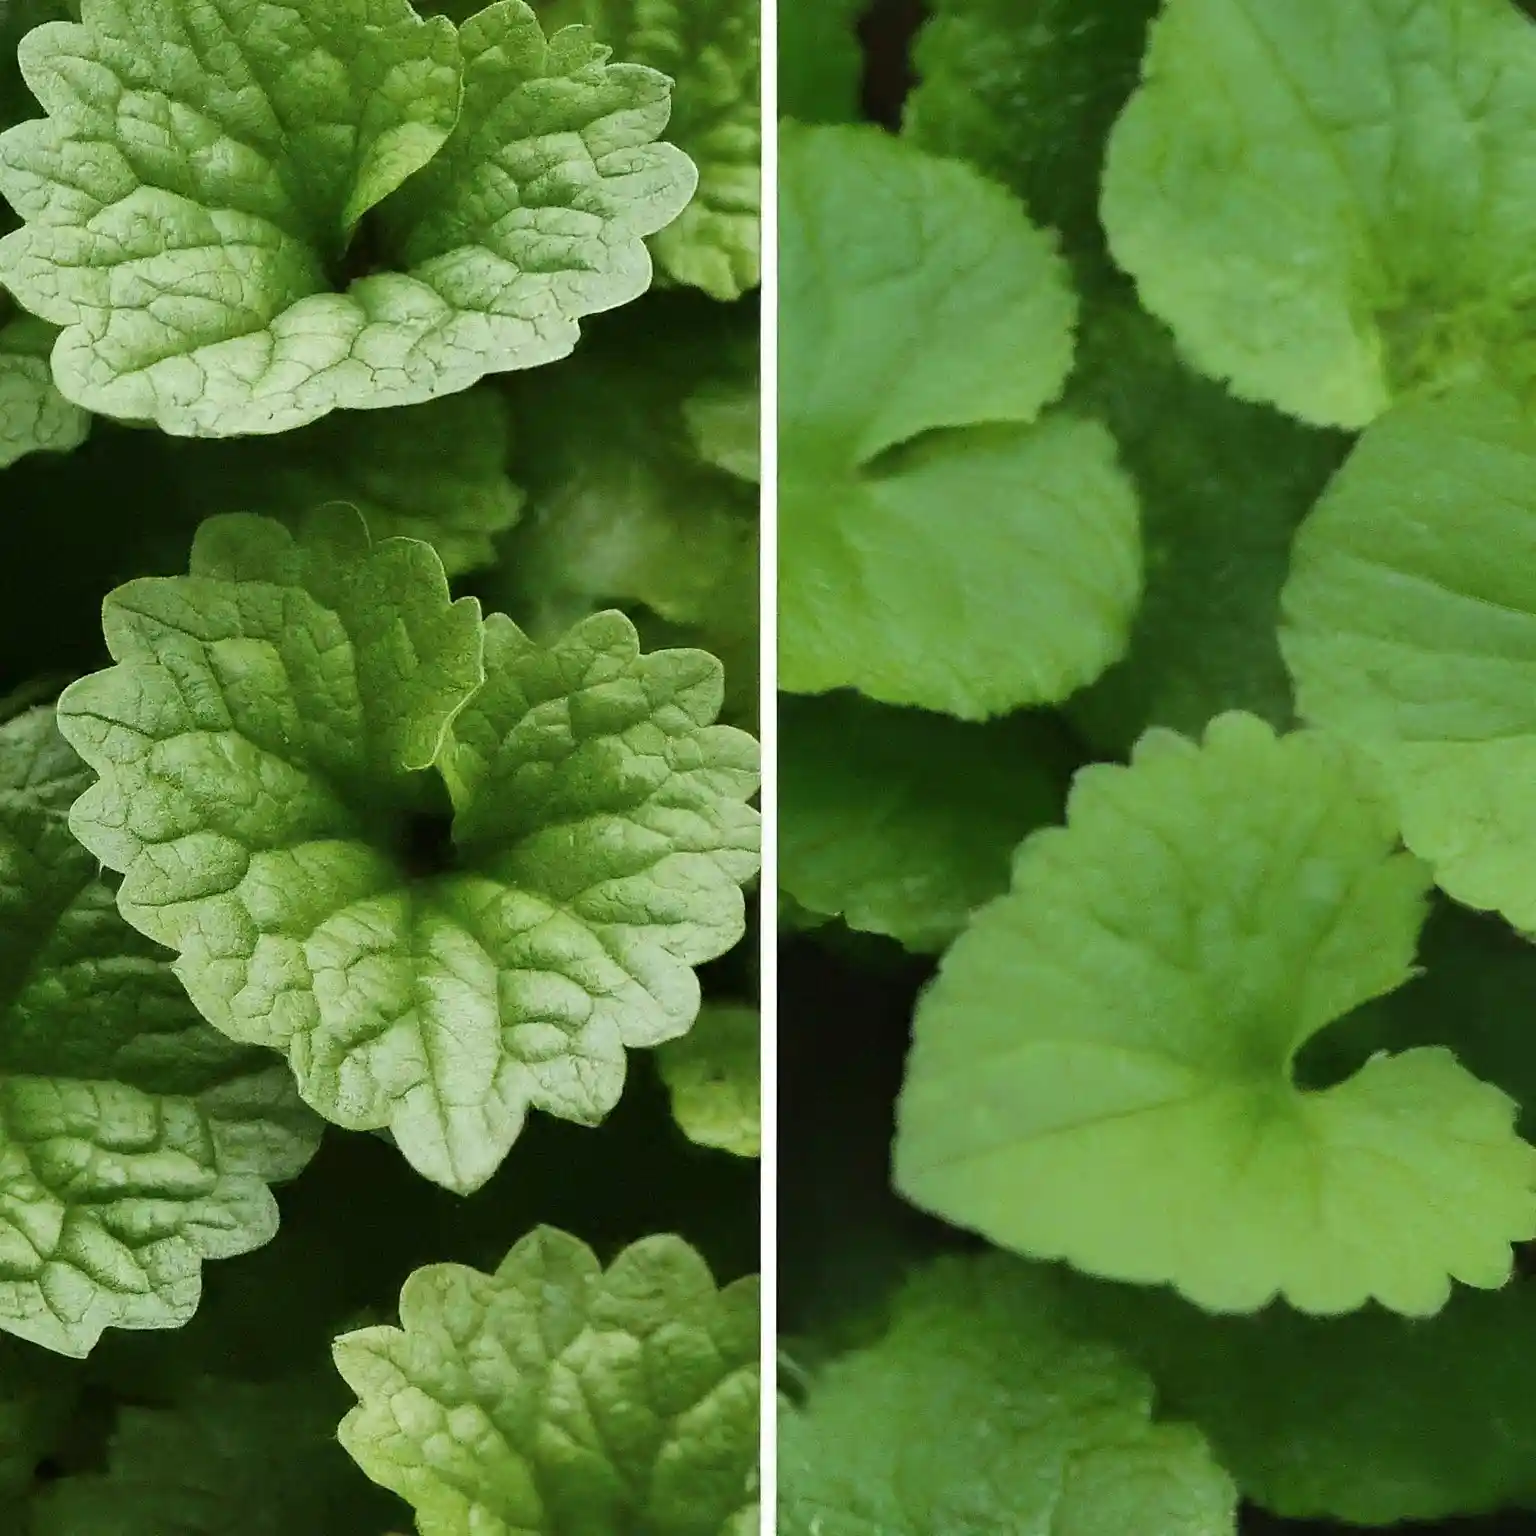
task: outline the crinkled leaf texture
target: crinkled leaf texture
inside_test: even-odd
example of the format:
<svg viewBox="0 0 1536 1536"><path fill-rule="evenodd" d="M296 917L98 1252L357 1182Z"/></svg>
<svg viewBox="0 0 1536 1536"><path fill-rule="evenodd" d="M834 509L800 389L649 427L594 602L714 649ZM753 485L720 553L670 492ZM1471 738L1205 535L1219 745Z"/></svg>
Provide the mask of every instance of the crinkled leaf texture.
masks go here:
<svg viewBox="0 0 1536 1536"><path fill-rule="evenodd" d="M682 1038L659 1047L656 1062L670 1094L674 1118L681 1129L693 1142L744 1157L759 1157L761 1148L761 1017L758 1008L739 1005L705 1003L695 1026Z"/></svg>
<svg viewBox="0 0 1536 1536"><path fill-rule="evenodd" d="M1138 1536L1232 1536L1236 1529L1236 1492L1198 1432L1186 1425L1151 1422L1152 1388L1145 1375L1112 1347L1078 1338L1064 1326L1049 1280L1005 1256L942 1260L911 1279L897 1300L894 1322L883 1340L831 1364L812 1385L805 1408L785 1410L780 1422L780 1529L784 1536L933 1536L937 1533L1028 1532L1032 1536L1075 1536L1134 1532Z"/></svg>
<svg viewBox="0 0 1536 1536"><path fill-rule="evenodd" d="M1499 911L1524 930L1536 929L1536 810L1527 790L1536 762L1536 433L1521 405L1499 393L1477 389L1401 406L1370 430L1299 533L1283 602L1282 648L1295 681L1302 717L1359 743L1378 761L1399 801L1405 843L1430 864L1442 889L1469 906Z"/></svg>
<svg viewBox="0 0 1536 1536"><path fill-rule="evenodd" d="M64 398L54 385L48 360L56 332L45 323L28 317L14 320L0 328L0 469L35 451L66 452L82 444L90 432L90 416Z"/></svg>
<svg viewBox="0 0 1536 1536"><path fill-rule="evenodd" d="M697 194L678 218L651 238L650 247L661 270L674 281L700 289L719 300L731 302L760 282L760 40L763 22L761 0L558 0L540 10L548 29L564 23L584 23L621 58L658 70L675 80L673 116L668 126L669 138L699 167Z"/></svg>
<svg viewBox="0 0 1536 1536"><path fill-rule="evenodd" d="M1142 738L1129 767L1095 765L1077 777L1066 827L1037 833L1019 849L1012 891L983 911L947 954L921 1006L899 1112L895 1180L908 1199L1005 1247L1114 1279L1169 1284L1209 1311L1252 1312L1279 1295L1301 1311L1333 1315L1375 1300L1400 1313L1429 1316L1446 1303L1453 1281L1498 1288L1511 1274L1511 1243L1536 1236L1536 1151L1513 1134L1514 1102L1436 1047L1375 1056L1351 1078L1314 1091L1295 1084L1296 1052L1327 1024L1409 979L1430 877L1419 861L1398 849L1397 825L1367 766L1333 738L1309 731L1278 738L1264 722L1238 713L1217 718L1201 746L1159 729Z"/></svg>
<svg viewBox="0 0 1536 1536"><path fill-rule="evenodd" d="M1505 1510L1536 1495L1536 1412L1527 1365L1536 1342L1536 1299L1526 1284L1488 1293L1462 1291L1429 1326L1372 1308L1337 1319L1307 1318L1278 1305L1252 1317L1212 1317L1164 1291L1074 1284L1066 1294L1081 1322L1120 1343L1151 1374L1166 1407L1200 1426L1248 1499L1290 1520L1330 1519L1370 1527Z"/></svg>
<svg viewBox="0 0 1536 1536"><path fill-rule="evenodd" d="M337 0L277 10L253 0L83 0L82 21L38 27L21 45L22 70L48 114L0 135L0 189L27 222L0 243L0 278L30 311L64 328L52 355L56 384L77 405L191 437L284 432L340 408L370 409L415 403L466 388L487 373L546 364L573 349L579 317L631 301L647 288L652 271L643 240L673 220L691 197L697 173L678 149L655 142L669 115L669 81L643 66L607 63L607 51L578 28L547 39L522 0L500 0L455 29L446 18L419 19L406 0Z"/></svg>
<svg viewBox="0 0 1536 1536"><path fill-rule="evenodd" d="M483 622L472 598L451 603L442 566L427 544L400 538L372 545L355 510L326 508L295 538L279 523L243 515L211 519L199 528L188 577L135 580L107 597L104 630L117 666L73 684L60 702L61 729L103 777L73 808L74 833L123 880L119 908L140 931L178 951L175 969L203 1014L224 1034L285 1052L307 1102L350 1129L390 1127L405 1156L428 1177L457 1190L475 1189L499 1166L531 1106L589 1124L601 1120L622 1092L625 1047L652 1046L686 1031L700 1006L693 966L727 951L744 932L743 884L757 869L756 743L740 731L711 725L723 694L719 662L699 651L640 652L634 628L618 613L597 614L548 647L537 646L501 615Z"/></svg>
<svg viewBox="0 0 1536 1536"><path fill-rule="evenodd" d="M1529 168L1536 151L1536 33L1516 6L1497 0L1170 0L1153 31L1142 87L1116 125L1106 163L1101 211L1116 260L1136 279L1144 305L1171 325L1189 359L1246 398L1267 401L1311 422L1360 429L1407 392L1481 378L1531 384L1536 366L1529 338L1536 287L1536 201Z"/></svg>
<svg viewBox="0 0 1536 1536"><path fill-rule="evenodd" d="M806 128L790 124L782 130L780 406L781 477L780 682L789 691L817 693L848 685L886 703L911 704L975 720L1029 703L1058 701L1096 676L1121 653L1140 589L1139 510L1108 433L1095 423L1040 412L1060 392L1071 364L1076 305L1065 264L1011 196L959 163L932 158L873 128Z"/></svg>
<svg viewBox="0 0 1536 1536"><path fill-rule="evenodd" d="M809 700L786 695L779 708L780 819L779 888L810 912L839 917L852 929L886 935L917 952L938 952L954 939L972 912L1007 889L1011 854L1026 833L1059 818L1066 784L1037 722L1022 717L976 725L916 710L898 710L839 694Z"/></svg>
<svg viewBox="0 0 1536 1536"><path fill-rule="evenodd" d="M334 1440L334 1424L345 1403L345 1387L327 1372L255 1384L211 1378L200 1380L173 1405L155 1408L128 1405L119 1409L107 1471L74 1474L49 1483L35 1496L29 1536L309 1536L386 1531L399 1520L399 1507L360 1476Z"/></svg>
<svg viewBox="0 0 1536 1536"><path fill-rule="evenodd" d="M245 1253L272 1238L279 1218L268 1184L297 1175L318 1145L319 1124L300 1104L285 1071L264 1054L230 1043L201 1022L159 951L120 919L93 857L70 836L67 811L91 777L56 732L52 710L39 708L0 727L0 1328L62 1354L85 1355L106 1327L169 1328L185 1323L198 1305L202 1261Z"/></svg>
<svg viewBox="0 0 1536 1536"><path fill-rule="evenodd" d="M627 1536L727 1536L755 1502L760 1380L758 1283L754 1276L718 1290L705 1262L679 1237L649 1237L624 1250L605 1271L585 1245L561 1232L542 1227L516 1245L493 1276L449 1263L417 1270L400 1295L401 1327L363 1328L336 1341L335 1362L360 1402L341 1424L340 1441L368 1475L412 1504L421 1536Z"/></svg>
<svg viewBox="0 0 1536 1536"><path fill-rule="evenodd" d="M228 510L233 483L242 510L278 518L295 526L321 504L337 500L358 508L375 540L399 535L431 543L450 577L495 564L496 538L516 524L524 497L506 472L511 449L510 417L503 393L490 384L380 416L342 412L282 437L173 444L170 454L188 505L201 517Z"/></svg>

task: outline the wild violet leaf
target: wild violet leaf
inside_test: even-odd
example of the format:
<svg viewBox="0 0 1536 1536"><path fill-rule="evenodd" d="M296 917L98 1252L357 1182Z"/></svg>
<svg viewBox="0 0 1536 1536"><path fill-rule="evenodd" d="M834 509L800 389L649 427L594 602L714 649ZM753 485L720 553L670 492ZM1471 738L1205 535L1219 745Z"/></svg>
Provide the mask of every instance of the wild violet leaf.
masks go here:
<svg viewBox="0 0 1536 1536"><path fill-rule="evenodd" d="M1468 906L1499 911L1519 928L1536 929L1536 884L1530 873L1536 818L1523 787L1536 757L1536 713L1527 679L1536 673L1536 582L1531 557L1536 432L1519 403L1496 392L1468 390L1440 400L1409 403L1386 415L1364 438L1298 534L1283 603L1282 643L1303 718L1358 743L1379 766L1399 808L1405 843L1430 865L1440 887Z"/></svg>
<svg viewBox="0 0 1536 1536"><path fill-rule="evenodd" d="M781 144L780 683L791 692L817 693L850 686L876 699L979 719L1031 703L1056 702L1095 677L1121 653L1140 588L1138 508L1108 435L1095 423L1042 411L1061 391L1071 364L1076 303L1063 261L1008 194L956 162L934 159L873 129L787 127Z"/></svg>
<svg viewBox="0 0 1536 1536"><path fill-rule="evenodd" d="M1536 1151L1514 1134L1514 1102L1468 1074L1443 1047L1376 1054L1352 1077L1322 1088L1299 1087L1293 1076L1296 1052L1334 1020L1409 980L1429 879L1422 863L1398 849L1398 826L1368 767L1332 738L1307 732L1277 738L1265 723L1238 713L1217 718L1200 745L1163 730L1146 734L1127 767L1097 764L1077 776L1065 826L1026 839L1015 864L1013 889L982 912L945 956L937 982L921 1001L899 1114L894 1182L916 1204L1032 1258L1064 1258L1091 1275L1172 1287L1211 1312L1254 1312L1277 1297L1309 1314L1347 1313L1373 1300L1409 1316L1431 1316L1447 1302L1453 1281L1493 1290L1510 1277L1513 1244L1536 1236Z"/></svg>
<svg viewBox="0 0 1536 1536"><path fill-rule="evenodd" d="M1536 376L1530 333L1536 290L1536 199L1531 196L1529 166L1536 149L1536 34L1518 8L1501 0L1299 0L1279 7L1262 0L1169 0L1152 31L1140 87L1114 129L1103 177L1102 213L1114 258L1135 278L1143 305L1171 326L1186 357L1244 398L1271 403L1311 423L1360 429L1404 397L1480 380L1526 389Z"/></svg>

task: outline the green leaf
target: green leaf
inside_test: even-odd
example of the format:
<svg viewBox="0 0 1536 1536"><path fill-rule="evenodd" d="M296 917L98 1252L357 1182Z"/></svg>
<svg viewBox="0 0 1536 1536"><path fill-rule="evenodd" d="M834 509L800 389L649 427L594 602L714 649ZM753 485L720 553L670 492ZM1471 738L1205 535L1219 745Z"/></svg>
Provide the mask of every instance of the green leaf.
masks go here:
<svg viewBox="0 0 1536 1536"><path fill-rule="evenodd" d="M1236 1530L1235 1491L1198 1432L1185 1425L1151 1422L1152 1388L1145 1376L1116 1350L1068 1332L1049 1286L1026 1267L997 1254L977 1259L945 1259L914 1275L899 1298L892 1327L883 1339L828 1366L812 1386L807 1407L785 1411L780 1426L781 1528L786 1536L930 1536L937 1532L1026 1532L1046 1536L1135 1531L1138 1536L1231 1536Z"/></svg>
<svg viewBox="0 0 1536 1536"><path fill-rule="evenodd" d="M1530 256L1536 220L1527 167L1536 148L1536 32L1508 0L1298 0L1280 7L1257 0L1169 0L1147 51L1144 82L1113 133L1104 175L1102 213L1114 257L1136 279L1144 306L1171 325L1186 356L1245 398L1270 402L1307 421L1359 429L1410 393L1481 378L1531 384L1536 360L1529 338L1536 279Z"/></svg>
<svg viewBox="0 0 1536 1536"><path fill-rule="evenodd" d="M455 30L446 18L419 19L405 0L355 0L276 12L249 0L213 8L175 0L140 14L131 0L84 0L83 24L55 23L28 34L20 54L25 77L49 114L0 135L0 187L27 223L0 243L0 277L30 311L64 328L52 358L58 388L80 406L184 435L221 436L286 431L337 410L407 405L465 389L487 373L548 363L573 349L580 317L636 298L651 279L643 241L682 211L696 175L680 151L653 142L669 112L667 80L642 66L606 64L606 52L580 30L547 41L522 0L500 0Z"/></svg>
<svg viewBox="0 0 1536 1536"><path fill-rule="evenodd" d="M1171 1285L1209 1311L1254 1311L1279 1295L1303 1312L1348 1312L1372 1299L1409 1316L1435 1313L1456 1281L1494 1289L1510 1277L1511 1243L1536 1236L1536 1151L1513 1134L1514 1103L1437 1048L1376 1055L1350 1079L1317 1090L1298 1086L1292 1069L1298 1049L1332 1021L1408 980L1429 880L1423 865L1397 848L1397 825L1367 768L1331 737L1307 732L1279 738L1252 716L1226 715L1211 724L1202 747L1162 730L1144 736L1128 768L1100 764L1078 775L1065 828L1038 833L1019 850L1012 892L983 911L947 955L920 1007L899 1115L895 1181L908 1199L1005 1247L1111 1278Z"/></svg>
<svg viewBox="0 0 1536 1536"><path fill-rule="evenodd" d="M1430 864L1442 889L1469 906L1500 911L1520 928L1536 928L1536 814L1523 787L1536 767L1536 567L1531 563L1536 433L1522 407L1501 395L1476 390L1399 407L1368 433L1299 533L1284 599L1283 647L1303 717L1361 744L1380 766L1399 804L1404 842Z"/></svg>
<svg viewBox="0 0 1536 1536"><path fill-rule="evenodd" d="M1311 429L1268 408L1246 404L1182 363L1165 328L1129 303L1115 302L1089 310L1068 403L1076 410L1098 416L1113 432L1142 502L1146 589L1125 658L1070 703L1072 717L1104 754L1123 758L1146 727L1159 724L1191 735L1220 713L1240 708L1284 729L1294 723L1294 704L1277 637L1280 593L1287 574L1294 532L1348 449L1344 435Z"/></svg>
<svg viewBox="0 0 1536 1536"><path fill-rule="evenodd" d="M759 382L755 379L749 384L714 383L703 386L684 402L683 409L691 441L700 458L740 480L756 485L761 478L761 422Z"/></svg>
<svg viewBox="0 0 1536 1536"><path fill-rule="evenodd" d="M1094 423L1038 413L1060 392L1071 362L1075 302L1062 261L1007 194L957 163L931 158L875 130L788 127L781 138L782 196L780 682L789 691L815 693L849 685L879 700L980 718L1026 704L1059 700L1095 677L1121 653L1140 585L1136 503L1107 434Z"/></svg>
<svg viewBox="0 0 1536 1536"><path fill-rule="evenodd" d="M581 1242L543 1227L516 1245L493 1276L447 1263L415 1271L400 1296L401 1328L370 1327L337 1340L335 1362L361 1402L341 1424L340 1441L368 1475L412 1504L421 1536L522 1536L613 1536L642 1528L650 1536L723 1536L754 1500L758 1442L758 1286L755 1277L717 1290L705 1262L678 1237L647 1237L622 1252L605 1272Z"/></svg>
<svg viewBox="0 0 1536 1536"><path fill-rule="evenodd" d="M695 1143L752 1159L761 1155L761 1014L756 1007L705 1003L693 1028L682 1038L659 1047L656 1061L670 1094L674 1118L685 1134Z"/></svg>
<svg viewBox="0 0 1536 1536"><path fill-rule="evenodd" d="M400 1512L357 1473L334 1440L334 1425L346 1395L330 1375L294 1378L258 1385L206 1378L172 1408L123 1407L119 1413L107 1471L66 1477L49 1484L34 1498L32 1536L242 1536L325 1536L383 1530Z"/></svg>
<svg viewBox="0 0 1536 1536"><path fill-rule="evenodd" d="M1034 220L1061 232L1070 252L1098 255L1102 248L1097 202L1100 169L1110 126L1137 82L1148 20L1157 9L1156 0L1124 0L1086 5L1080 0L938 0L914 44L913 65L919 81L904 105L903 132L918 146L934 154L963 159L1021 196Z"/></svg>
<svg viewBox="0 0 1536 1536"><path fill-rule="evenodd" d="M27 454L38 451L67 452L80 445L90 433L90 416L63 398L54 385L48 360L56 332L44 323L24 316L0 327L0 468L5 468Z"/></svg>
<svg viewBox="0 0 1536 1536"><path fill-rule="evenodd" d="M450 577L494 564L497 537L516 523L524 499L507 474L511 433L506 403L500 392L488 386L378 416L342 413L280 438L181 444L171 462L185 490L185 501L198 517L239 509L278 518L294 527L324 502L344 502L360 510L374 539L405 535L432 544Z"/></svg>
<svg viewBox="0 0 1536 1536"><path fill-rule="evenodd" d="M678 218L651 238L651 250L663 272L677 282L700 289L718 300L732 301L760 284L760 38L763 22L760 0L556 0L541 10L548 30L567 23L585 24L621 58L656 69L676 81L668 137L698 165L698 193Z"/></svg>
<svg viewBox="0 0 1536 1536"><path fill-rule="evenodd" d="M893 937L912 950L939 952L955 937L973 911L1007 889L1011 855L1026 833L1059 817L1065 798L1065 776L1051 757L1040 722L1017 718L981 725L964 724L947 717L868 704L850 694L818 699L783 698L779 712L780 887L798 903L816 913L840 917L853 929Z"/></svg>
<svg viewBox="0 0 1536 1536"><path fill-rule="evenodd" d="M313 517L296 539L277 523L242 515L212 519L198 531L190 576L133 581L107 598L104 628L118 666L75 683L60 702L61 728L103 778L73 809L74 833L124 879L118 905L135 927L179 952L175 969L205 1017L228 1036L284 1051L308 1103L350 1129L389 1128L413 1166L444 1185L467 1192L487 1180L513 1143L530 1106L593 1124L619 1099L626 1046L655 1045L688 1029L700 1003L692 966L724 953L743 933L742 883L756 870L756 743L740 732L710 725L722 693L719 663L698 651L641 655L633 628L619 614L600 614L545 649L497 615L483 625L473 599L451 603L441 563L426 545L398 538L371 547L358 514L335 507Z"/></svg>
<svg viewBox="0 0 1536 1536"><path fill-rule="evenodd" d="M778 102L781 115L806 123L842 123L855 121L861 116L859 100L863 62L856 26L861 14L867 9L867 0L784 0L777 6L779 71Z"/></svg>
<svg viewBox="0 0 1536 1536"><path fill-rule="evenodd" d="M58 736L51 710L30 710L0 728L0 1086L3 1209L0 1221L0 1328L61 1354L84 1356L107 1327L170 1328L185 1323L197 1307L202 1261L239 1255L270 1240L279 1220L268 1183L294 1177L315 1152L319 1128L294 1097L287 1075L262 1053L237 1049L201 1023L160 952L121 921L94 859L71 838L65 817L91 777Z"/></svg>
<svg viewBox="0 0 1536 1536"><path fill-rule="evenodd" d="M1305 1318L1278 1306L1251 1318L1214 1318L1163 1292L1100 1286L1072 1286L1069 1292L1082 1319L1121 1344L1151 1374L1168 1409L1197 1422L1247 1498L1288 1519L1331 1519L1370 1527L1491 1512L1536 1495L1536 1415L1525 1365L1536 1339L1536 1308L1528 1285L1490 1293L1459 1292L1431 1327L1372 1309L1337 1319Z"/></svg>

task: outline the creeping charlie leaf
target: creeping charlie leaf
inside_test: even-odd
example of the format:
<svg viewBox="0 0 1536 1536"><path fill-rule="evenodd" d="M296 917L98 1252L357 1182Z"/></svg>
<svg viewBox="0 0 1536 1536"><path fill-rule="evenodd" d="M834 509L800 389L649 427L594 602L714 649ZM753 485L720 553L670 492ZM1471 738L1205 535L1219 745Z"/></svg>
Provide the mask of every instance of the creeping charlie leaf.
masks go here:
<svg viewBox="0 0 1536 1536"><path fill-rule="evenodd" d="M1095 423L1040 412L1060 392L1070 366L1076 305L1064 263L1010 195L958 163L932 158L875 129L784 127L781 147L780 682L789 691L816 693L850 685L876 699L979 719L1031 703L1059 701L1120 656L1140 590L1139 511L1108 434Z"/></svg>
<svg viewBox="0 0 1536 1536"><path fill-rule="evenodd" d="M1536 481L1536 430L1522 406L1499 393L1478 389L1399 407L1368 432L1298 534L1283 603L1282 649L1295 680L1301 716L1362 745L1381 767L1399 805L1404 841L1432 867L1440 887L1466 905L1502 913L1519 928L1536 930L1536 814L1527 787L1536 764Z"/></svg>
<svg viewBox="0 0 1536 1536"><path fill-rule="evenodd" d="M334 506L314 515L297 537L269 520L237 514L202 524L187 577L134 580L107 597L104 629L117 666L74 683L60 702L61 729L103 779L74 806L72 830L108 867L125 872L118 905L136 928L179 952L175 969L203 1014L224 1034L285 1052L309 1104L351 1129L389 1128L414 1167L453 1190L474 1190L500 1165L530 1107L596 1124L621 1095L625 1046L652 1046L687 1031L700 1006L693 966L723 954L744 932L743 884L757 868L756 743L742 732L710 725L723 695L720 664L700 651L640 652L634 629L619 613L600 613L544 648L498 614L483 623L474 599L451 602L441 563L426 544L399 538L372 545L356 512Z"/></svg>
<svg viewBox="0 0 1536 1536"><path fill-rule="evenodd" d="M0 279L29 311L64 328L52 356L57 387L77 405L188 437L280 433L337 410L409 405L466 388L487 373L546 364L573 349L579 318L635 299L651 281L644 239L672 221L691 197L697 174L680 150L655 142L669 115L669 81L644 66L606 63L608 52L579 28L547 39L523 0L499 0L456 29L445 17L419 18L405 0L335 0L278 9L250 0L83 1L81 23L53 23L30 32L19 51L24 76L48 114L0 134L0 188L26 222L0 243Z"/></svg>
<svg viewBox="0 0 1536 1536"><path fill-rule="evenodd" d="M761 1152L761 1017L758 1009L737 1004L705 1003L695 1026L683 1038L663 1044L657 1051L657 1065L670 1094L674 1119L690 1141L744 1157L757 1158Z"/></svg>
<svg viewBox="0 0 1536 1536"><path fill-rule="evenodd" d="M1404 395L1477 379L1536 383L1530 312L1536 297L1536 203L1528 171L1536 148L1536 30L1509 0L1169 0L1147 50L1143 83L1112 134L1103 183L1102 214L1115 258L1136 280L1145 307L1170 324L1190 361L1249 399L1265 401L1314 424L1362 428Z"/></svg>
<svg viewBox="0 0 1536 1536"><path fill-rule="evenodd" d="M319 1124L299 1103L286 1072L263 1052L235 1047L200 1021L161 953L120 919L93 857L70 836L67 811L92 777L56 732L52 710L35 708L0 726L0 1328L58 1353L83 1357L107 1327L172 1329L188 1321L198 1304L202 1260L240 1255L270 1240L279 1220L268 1183L295 1177L318 1146Z"/></svg>
<svg viewBox="0 0 1536 1536"><path fill-rule="evenodd" d="M90 432L89 414L64 399L54 384L48 359L57 332L44 322L22 316L0 325L0 468L5 468L32 451L66 452L82 444ZM7 307L0 297L0 318Z"/></svg>
<svg viewBox="0 0 1536 1536"><path fill-rule="evenodd" d="M760 39L763 23L761 0L556 0L538 7L547 31L568 23L584 24L620 58L656 69L674 80L675 103L668 136L698 167L698 192L680 216L651 238L650 248L662 271L676 282L703 290L714 298L727 302L758 286L760 279Z"/></svg>
<svg viewBox="0 0 1536 1536"><path fill-rule="evenodd" d="M1063 1327L1048 1279L1005 1255L947 1259L915 1274L897 1299L894 1321L882 1340L830 1364L813 1381L805 1408L786 1408L780 1422L780 1529L784 1536L931 1536L935 1533L1013 1532L1055 1536L1134 1531L1137 1536L1232 1536L1236 1529L1236 1492L1199 1433L1186 1425L1151 1421L1153 1390L1146 1376L1112 1346L1082 1340Z"/></svg>
<svg viewBox="0 0 1536 1536"><path fill-rule="evenodd" d="M1012 891L983 911L951 949L921 1005L899 1113L895 1183L911 1201L1008 1248L1118 1280L1169 1284L1211 1312L1253 1312L1278 1295L1302 1312L1340 1314L1375 1300L1404 1315L1431 1315L1446 1303L1453 1281L1495 1289L1511 1274L1511 1243L1536 1236L1536 1152L1513 1133L1514 1103L1437 1047L1374 1055L1354 1076L1317 1090L1297 1086L1292 1067L1300 1047L1334 1020L1409 979L1430 877L1418 860L1397 849L1397 824L1366 765L1333 738L1306 731L1278 739L1263 721L1236 713L1213 721L1201 746L1159 729L1141 740L1129 767L1095 765L1077 776L1065 827L1037 833L1019 849Z"/></svg>
<svg viewBox="0 0 1536 1536"><path fill-rule="evenodd" d="M563 1233L542 1227L517 1244L493 1276L448 1263L415 1271L400 1298L401 1327L369 1327L336 1340L335 1363L360 1402L340 1425L341 1443L369 1476L413 1505L422 1536L600 1536L642 1530L649 1536L726 1536L755 1501L760 1378L758 1284L754 1276L718 1290L704 1261L679 1237L646 1237L622 1252L605 1272L588 1248Z"/></svg>

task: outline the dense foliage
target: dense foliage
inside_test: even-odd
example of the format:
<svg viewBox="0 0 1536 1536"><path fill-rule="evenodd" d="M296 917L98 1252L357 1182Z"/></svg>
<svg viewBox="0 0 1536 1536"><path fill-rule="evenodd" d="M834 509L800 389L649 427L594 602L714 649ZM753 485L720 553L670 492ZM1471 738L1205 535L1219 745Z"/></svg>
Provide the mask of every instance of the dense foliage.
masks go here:
<svg viewBox="0 0 1536 1536"><path fill-rule="evenodd" d="M948 0L858 8L785 0L782 163L781 716L783 1531L789 1536L1014 1530L1180 1536L1477 1518L1455 1530L1523 1530L1536 1501L1536 1424L1528 1364L1536 1297L1517 1260L1536 1234L1536 989L1532 668L1536 655L1536 190L1536 27L1510 0Z"/></svg>
<svg viewBox="0 0 1536 1536"><path fill-rule="evenodd" d="M751 910L757 866L756 536L759 25L755 0L559 0L413 9L408 0L0 0L0 497L7 578L0 618L0 1529L28 1536L489 1536L744 1536L758 1525L757 995Z"/></svg>

